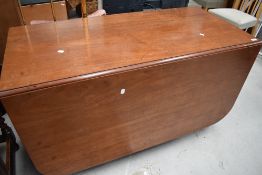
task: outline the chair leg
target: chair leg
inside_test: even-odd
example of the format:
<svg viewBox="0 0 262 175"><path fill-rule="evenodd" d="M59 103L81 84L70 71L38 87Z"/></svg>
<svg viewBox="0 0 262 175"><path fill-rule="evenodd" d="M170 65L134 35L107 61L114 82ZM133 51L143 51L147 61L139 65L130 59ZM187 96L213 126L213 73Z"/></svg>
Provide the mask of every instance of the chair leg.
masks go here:
<svg viewBox="0 0 262 175"><path fill-rule="evenodd" d="M255 24L257 25L253 27L252 30L251 34L255 37L257 37L258 34L261 29L262 25L260 22L259 24Z"/></svg>
<svg viewBox="0 0 262 175"><path fill-rule="evenodd" d="M0 174L3 175L8 175L8 171L7 171L4 163L2 159L0 157Z"/></svg>
<svg viewBox="0 0 262 175"><path fill-rule="evenodd" d="M208 11L208 7L202 7L203 10Z"/></svg>
<svg viewBox="0 0 262 175"><path fill-rule="evenodd" d="M10 146L11 142L10 144L10 139L7 139L6 142L6 165L5 163L7 171L10 172L11 175L11 165L10 161L11 159L10 154L11 156L10 151L11 153L10 149L11 151Z"/></svg>
<svg viewBox="0 0 262 175"><path fill-rule="evenodd" d="M8 158L9 160L8 168L10 169L6 169L10 172L10 175L15 175L16 173L15 169L16 170L15 166L16 168L16 156L15 154L18 149L19 149L19 145L16 143L14 139L10 138L8 138L7 142L9 145L9 152L7 156L10 158Z"/></svg>
<svg viewBox="0 0 262 175"><path fill-rule="evenodd" d="M56 21L56 17L54 7L53 0L50 0L50 3L52 15L54 21Z"/></svg>
<svg viewBox="0 0 262 175"><path fill-rule="evenodd" d="M82 18L88 17L87 16L87 5L86 0L81 0L82 10Z"/></svg>
<svg viewBox="0 0 262 175"><path fill-rule="evenodd" d="M252 28L251 35L254 36L255 36L258 26L257 25L253 27Z"/></svg>

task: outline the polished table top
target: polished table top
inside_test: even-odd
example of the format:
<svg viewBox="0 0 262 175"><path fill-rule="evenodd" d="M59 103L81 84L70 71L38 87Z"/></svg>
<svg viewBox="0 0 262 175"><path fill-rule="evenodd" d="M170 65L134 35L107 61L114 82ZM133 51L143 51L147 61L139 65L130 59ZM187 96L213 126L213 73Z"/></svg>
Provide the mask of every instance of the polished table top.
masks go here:
<svg viewBox="0 0 262 175"><path fill-rule="evenodd" d="M248 44L260 41L252 41L252 36L242 31L212 15L198 8L182 8L178 9L159 10L98 17L86 19L79 19L29 26L25 26L10 28L0 83L0 97L51 86L69 82L86 78L91 78L122 70L126 71L139 65L156 61L164 61L169 58L182 59L184 55L194 54L209 51L210 53L214 50L242 44Z"/></svg>

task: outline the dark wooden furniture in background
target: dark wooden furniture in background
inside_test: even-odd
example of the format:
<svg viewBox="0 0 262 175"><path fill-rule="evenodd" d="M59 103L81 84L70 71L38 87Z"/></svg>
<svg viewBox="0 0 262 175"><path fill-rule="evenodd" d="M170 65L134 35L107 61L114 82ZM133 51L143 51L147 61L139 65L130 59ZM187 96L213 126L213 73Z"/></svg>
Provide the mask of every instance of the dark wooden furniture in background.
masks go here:
<svg viewBox="0 0 262 175"><path fill-rule="evenodd" d="M172 8L187 7L189 0L123 0L125 1L119 0L103 0L103 9L105 9L108 15L109 14L114 14L121 13L134 12L143 11L143 9L153 9L164 8L162 9Z"/></svg>
<svg viewBox="0 0 262 175"><path fill-rule="evenodd" d="M19 145L16 143L16 139L14 134L11 128L5 122L5 120L3 116L5 113L5 111L1 103L0 106L0 128L1 132L0 139L0 144L5 143L6 147L6 153L5 160L6 158L5 164L2 160L0 156L0 173L1 175L5 173L6 173L9 175L15 175L16 173L16 157L15 152L19 149Z"/></svg>
<svg viewBox="0 0 262 175"><path fill-rule="evenodd" d="M30 26L17 27L10 30L3 69L0 84L0 97L24 145L37 169L44 175L60 175L73 173L174 139L212 124L223 118L232 107L253 64L262 43L250 35L198 8L181 8L175 9L105 16L87 19L82 19Z"/></svg>
<svg viewBox="0 0 262 175"><path fill-rule="evenodd" d="M16 26L24 24L23 23L19 7L17 0L6 0L8 1L1 0L0 3L0 65L2 65L2 63L4 55L5 46L7 37L8 29L9 27Z"/></svg>

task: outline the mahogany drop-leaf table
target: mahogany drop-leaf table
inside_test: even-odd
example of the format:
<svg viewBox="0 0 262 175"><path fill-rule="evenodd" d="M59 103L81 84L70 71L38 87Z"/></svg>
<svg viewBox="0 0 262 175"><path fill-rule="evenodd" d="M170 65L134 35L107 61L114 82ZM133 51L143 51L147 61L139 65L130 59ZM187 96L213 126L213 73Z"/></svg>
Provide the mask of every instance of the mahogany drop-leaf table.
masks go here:
<svg viewBox="0 0 262 175"><path fill-rule="evenodd" d="M104 16L85 19L79 19L29 26L14 27L9 30L7 44L0 83L0 98L18 133L29 155L39 172L45 175L65 175L95 166L174 139L186 134L208 126L222 119L231 109L240 91L260 49L262 42L222 20L198 8L180 8L176 9L161 10Z"/></svg>

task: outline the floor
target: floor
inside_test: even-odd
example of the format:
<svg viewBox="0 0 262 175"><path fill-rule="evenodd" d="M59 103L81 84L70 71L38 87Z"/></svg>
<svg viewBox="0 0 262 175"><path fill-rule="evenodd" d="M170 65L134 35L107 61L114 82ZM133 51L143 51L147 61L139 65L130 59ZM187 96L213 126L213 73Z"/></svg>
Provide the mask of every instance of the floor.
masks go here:
<svg viewBox="0 0 262 175"><path fill-rule="evenodd" d="M207 174L218 175L261 175L262 169L262 119L262 58L261 56L256 59L253 67L243 88L233 108L227 116L219 122L207 128L176 140L132 155L82 172L77 173L74 175L176 175L188 175L192 174L197 175L203 175ZM21 147L17 154L17 175L39 175L32 164L21 143ZM3 145L0 146L0 152L3 153ZM4 117L8 120L7 116Z"/></svg>

